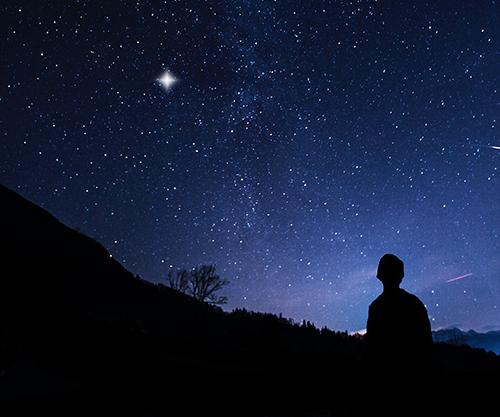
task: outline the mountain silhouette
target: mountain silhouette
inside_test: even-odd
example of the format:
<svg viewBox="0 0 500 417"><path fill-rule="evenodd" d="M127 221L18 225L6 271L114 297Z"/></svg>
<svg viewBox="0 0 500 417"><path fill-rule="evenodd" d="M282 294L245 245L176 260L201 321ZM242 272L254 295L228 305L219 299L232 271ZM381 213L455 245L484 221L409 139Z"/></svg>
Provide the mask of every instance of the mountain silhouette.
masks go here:
<svg viewBox="0 0 500 417"><path fill-rule="evenodd" d="M485 332L477 332L473 330L465 331L455 327L451 328L441 329L433 332L433 338L435 342L442 342L457 345L467 345L473 347L480 348L500 354L500 330L493 330Z"/></svg>
<svg viewBox="0 0 500 417"><path fill-rule="evenodd" d="M211 414L224 415L350 415L365 414L377 391L370 385L375 378L366 368L364 337L315 327L309 322L296 323L284 317L239 309L229 313L159 284L150 283L128 271L98 242L64 225L46 211L5 187L0 186L0 229L2 233L0 276L0 368L0 401L21 412L33 407L40 413L67 414L69 406L73 415L167 415L175 409L175 415ZM500 375L500 361L498 356L479 349L438 343L434 346L435 368L429 380L439 386L442 394L433 410L454 411L454 405L446 402L444 392L467 393L468 404L461 404L459 410L470 409L478 410L485 405L484 396ZM368 399L362 404L358 404L359 397Z"/></svg>

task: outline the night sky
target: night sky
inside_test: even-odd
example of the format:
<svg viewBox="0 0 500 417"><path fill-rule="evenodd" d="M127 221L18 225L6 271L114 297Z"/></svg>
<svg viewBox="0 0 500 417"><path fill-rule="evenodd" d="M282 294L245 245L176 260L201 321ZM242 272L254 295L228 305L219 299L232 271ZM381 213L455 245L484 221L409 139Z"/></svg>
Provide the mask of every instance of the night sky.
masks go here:
<svg viewBox="0 0 500 417"><path fill-rule="evenodd" d="M169 269L215 263L220 274L232 282L224 293L229 297L228 310L238 307L275 313L340 330L354 331L365 327L368 305L382 289L374 274L380 257L390 251L405 260L406 276L402 286L420 297L427 307L434 328L455 325L479 330L500 325L500 147L498 111L500 7L495 1L224 1L46 1L18 2L6 0L0 7L0 182L43 207L65 223L100 241L127 269L150 281L161 282Z"/></svg>

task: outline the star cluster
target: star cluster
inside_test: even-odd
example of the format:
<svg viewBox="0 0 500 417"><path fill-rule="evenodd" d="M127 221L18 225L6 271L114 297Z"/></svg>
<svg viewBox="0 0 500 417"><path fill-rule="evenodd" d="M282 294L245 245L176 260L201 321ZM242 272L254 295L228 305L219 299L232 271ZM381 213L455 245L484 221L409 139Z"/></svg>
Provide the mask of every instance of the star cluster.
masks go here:
<svg viewBox="0 0 500 417"><path fill-rule="evenodd" d="M368 305L381 289L374 275L379 257L393 251L407 263L404 285L426 303L434 328L456 324L477 328L500 324L500 212L498 130L498 8L494 1L430 2L333 1L135 1L9 2L0 6L1 55L0 96L0 181L55 214L60 220L99 240L130 270L148 280L161 282L169 269L215 262L220 273L230 280L228 309L236 307L273 312L342 330L356 330L365 327Z"/></svg>

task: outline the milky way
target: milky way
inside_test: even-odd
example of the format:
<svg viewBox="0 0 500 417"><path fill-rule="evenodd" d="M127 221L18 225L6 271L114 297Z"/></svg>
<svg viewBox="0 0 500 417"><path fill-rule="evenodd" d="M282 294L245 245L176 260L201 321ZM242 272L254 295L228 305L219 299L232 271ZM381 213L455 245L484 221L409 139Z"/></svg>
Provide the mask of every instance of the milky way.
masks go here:
<svg viewBox="0 0 500 417"><path fill-rule="evenodd" d="M0 144L0 181L45 208L67 224L97 239L129 270L156 283L165 279L168 269L215 262L220 273L229 280L227 310L237 307L277 313L342 330L364 329L368 305L381 289L374 275L379 257L390 251L405 260L406 274L403 286L423 299L435 328L457 324L469 329L500 324L500 198L498 136L499 13L494 1L405 2L237 1L191 2L80 2L7 2L1 5ZM166 69L179 81L165 89L157 80ZM471 273L471 278L450 281Z"/></svg>

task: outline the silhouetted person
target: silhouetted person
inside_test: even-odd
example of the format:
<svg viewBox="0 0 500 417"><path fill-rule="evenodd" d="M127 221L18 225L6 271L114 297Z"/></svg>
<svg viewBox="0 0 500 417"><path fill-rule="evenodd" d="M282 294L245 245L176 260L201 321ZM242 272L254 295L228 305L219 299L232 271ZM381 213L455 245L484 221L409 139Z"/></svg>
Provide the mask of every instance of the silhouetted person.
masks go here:
<svg viewBox="0 0 500 417"><path fill-rule="evenodd" d="M391 254L385 254L380 260L377 272L377 277L383 284L383 293L372 302L369 308L366 337L369 351L369 357L373 370L380 371L394 372L407 375L424 371L429 365L432 341L431 328L426 309L422 302L414 295L407 292L399 287L404 276L404 264L399 258Z"/></svg>

